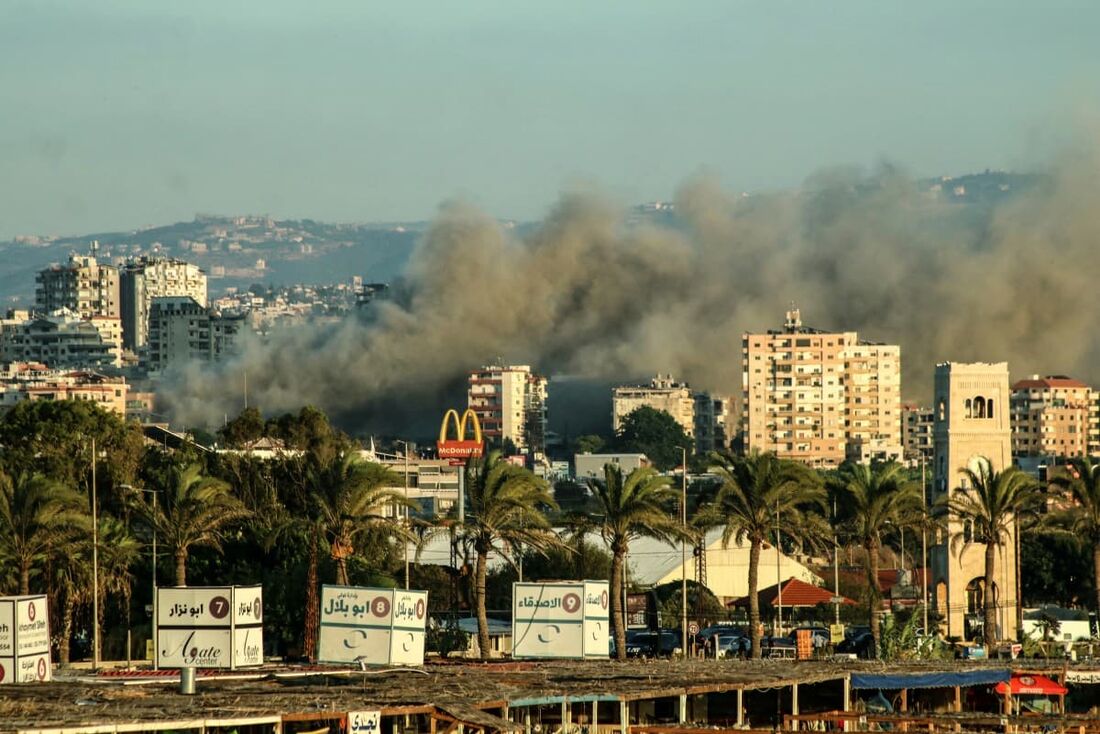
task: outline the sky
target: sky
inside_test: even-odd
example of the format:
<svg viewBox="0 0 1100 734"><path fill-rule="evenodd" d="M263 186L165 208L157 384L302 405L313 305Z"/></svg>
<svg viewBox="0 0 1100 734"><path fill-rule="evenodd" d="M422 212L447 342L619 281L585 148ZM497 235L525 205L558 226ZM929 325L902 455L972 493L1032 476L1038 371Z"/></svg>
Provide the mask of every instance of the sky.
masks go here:
<svg viewBox="0 0 1100 734"><path fill-rule="evenodd" d="M564 189L596 186L624 204L671 198L683 181L706 171L734 192L793 187L821 168L894 162L916 175L959 174L987 168L1028 169L1040 164L1094 108L1100 69L1100 3L1090 2L761 2L480 2L282 2L199 2L1 0L0 5L0 240L23 234L63 235L138 228L209 214L254 214L354 222L428 219L445 200L464 199L501 218L531 219L542 215Z"/></svg>

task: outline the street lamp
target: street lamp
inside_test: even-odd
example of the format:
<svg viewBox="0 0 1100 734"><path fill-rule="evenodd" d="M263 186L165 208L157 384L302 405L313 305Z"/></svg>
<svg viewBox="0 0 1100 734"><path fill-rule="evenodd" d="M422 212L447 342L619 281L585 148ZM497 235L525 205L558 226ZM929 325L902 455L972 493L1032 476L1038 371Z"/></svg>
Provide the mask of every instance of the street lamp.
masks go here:
<svg viewBox="0 0 1100 734"><path fill-rule="evenodd" d="M411 526L408 503L409 497L409 445L407 441L398 439L396 443L401 444L404 450L404 480L405 518L406 532L408 532ZM403 538L404 552L404 573L405 589L410 590L410 564L408 548L408 538Z"/></svg>
<svg viewBox="0 0 1100 734"><path fill-rule="evenodd" d="M97 457L94 437L90 439L91 451L91 492L93 556L93 670L98 670L100 658L99 616L98 551L98 524L97 501L96 462Z"/></svg>
<svg viewBox="0 0 1100 734"><path fill-rule="evenodd" d="M158 491L154 489L135 487L124 483L120 488L152 495L152 514L153 520L150 524L152 529L152 544L151 548L152 560L151 582L152 600L151 627L150 632L153 643L153 666L154 670L158 669L156 651L157 637L156 633L157 627L157 535L156 524ZM129 609L127 615L128 626L127 631L127 657L128 667L130 666L131 646L131 631L129 621Z"/></svg>
<svg viewBox="0 0 1100 734"><path fill-rule="evenodd" d="M681 513L682 528L684 535L681 541L682 557L682 566L681 599L682 645L683 657L687 657L689 653L688 640L687 605L687 588L686 577L687 555L686 547L687 533L686 491L687 485L687 460L686 447L681 447L682 451Z"/></svg>

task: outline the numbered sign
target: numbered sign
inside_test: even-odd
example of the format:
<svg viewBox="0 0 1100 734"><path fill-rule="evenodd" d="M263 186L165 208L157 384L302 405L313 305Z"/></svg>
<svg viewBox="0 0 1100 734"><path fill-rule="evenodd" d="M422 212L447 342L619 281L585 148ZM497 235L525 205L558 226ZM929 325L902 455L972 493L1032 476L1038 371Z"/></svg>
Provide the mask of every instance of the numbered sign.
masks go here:
<svg viewBox="0 0 1100 734"><path fill-rule="evenodd" d="M366 665L423 665L424 641L427 618L427 592L326 585L322 587L318 660L327 663L360 663Z"/></svg>
<svg viewBox="0 0 1100 734"><path fill-rule="evenodd" d="M263 615L262 588L258 586L228 587L161 587L157 589L157 624L156 653L158 665L164 667L231 668L261 665L263 661Z"/></svg>
<svg viewBox="0 0 1100 734"><path fill-rule="evenodd" d="M45 682L51 680L52 668L50 661L50 628L48 616L48 598L44 595L0 597L0 684L13 683Z"/></svg>
<svg viewBox="0 0 1100 734"><path fill-rule="evenodd" d="M541 584L527 583L513 583L513 656L533 658L607 658L609 651L609 604L608 583L599 581L580 581Z"/></svg>

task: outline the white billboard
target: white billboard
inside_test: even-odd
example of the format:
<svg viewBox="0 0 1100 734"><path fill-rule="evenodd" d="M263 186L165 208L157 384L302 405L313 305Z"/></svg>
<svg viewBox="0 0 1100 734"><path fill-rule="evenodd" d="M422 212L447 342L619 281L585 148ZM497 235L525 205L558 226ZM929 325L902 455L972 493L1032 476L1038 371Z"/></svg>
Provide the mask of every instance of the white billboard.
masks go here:
<svg viewBox="0 0 1100 734"><path fill-rule="evenodd" d="M427 614L427 591L324 585L321 596L318 661L325 663L361 663L367 665L423 665L424 643Z"/></svg>
<svg viewBox="0 0 1100 734"><path fill-rule="evenodd" d="M162 667L233 668L260 665L263 661L263 621L262 586L226 586L222 587L161 587L157 589L157 664Z"/></svg>
<svg viewBox="0 0 1100 734"><path fill-rule="evenodd" d="M50 631L48 615L48 601L45 595L0 597L0 684L49 681L51 677L50 650Z"/></svg>
<svg viewBox="0 0 1100 734"><path fill-rule="evenodd" d="M608 583L604 581L571 581L551 583L513 583L513 658L607 658L609 653L609 639Z"/></svg>

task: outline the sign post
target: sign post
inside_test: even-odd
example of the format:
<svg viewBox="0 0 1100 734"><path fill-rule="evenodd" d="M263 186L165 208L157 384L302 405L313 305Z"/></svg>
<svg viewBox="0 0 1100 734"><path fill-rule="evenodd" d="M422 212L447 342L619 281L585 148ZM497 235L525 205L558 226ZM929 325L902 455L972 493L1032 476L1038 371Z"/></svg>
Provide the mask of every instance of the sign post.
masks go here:
<svg viewBox="0 0 1100 734"><path fill-rule="evenodd" d="M513 583L513 658L608 658L610 650L609 623L609 586L607 581L572 581L555 583Z"/></svg>
<svg viewBox="0 0 1100 734"><path fill-rule="evenodd" d="M51 680L52 674L50 659L50 629L48 615L48 601L46 595L28 595L22 596L0 597L0 684L11 683L44 682Z"/></svg>
<svg viewBox="0 0 1100 734"><path fill-rule="evenodd" d="M324 663L374 665L403 665L418 666L423 665L427 614L427 591L323 585L321 594L320 623L318 651L318 661Z"/></svg>

